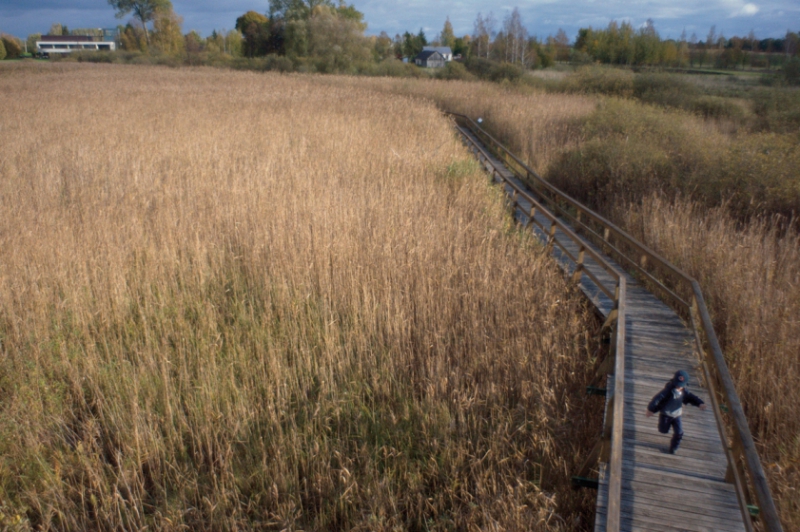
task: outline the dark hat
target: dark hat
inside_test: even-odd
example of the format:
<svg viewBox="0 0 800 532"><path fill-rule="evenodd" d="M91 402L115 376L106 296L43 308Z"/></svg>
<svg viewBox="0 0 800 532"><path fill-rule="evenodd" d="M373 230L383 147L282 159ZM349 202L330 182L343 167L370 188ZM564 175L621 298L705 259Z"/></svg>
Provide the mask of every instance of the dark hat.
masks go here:
<svg viewBox="0 0 800 532"><path fill-rule="evenodd" d="M673 380L675 387L687 387L689 382L689 377L688 373L683 370L680 370L675 373Z"/></svg>

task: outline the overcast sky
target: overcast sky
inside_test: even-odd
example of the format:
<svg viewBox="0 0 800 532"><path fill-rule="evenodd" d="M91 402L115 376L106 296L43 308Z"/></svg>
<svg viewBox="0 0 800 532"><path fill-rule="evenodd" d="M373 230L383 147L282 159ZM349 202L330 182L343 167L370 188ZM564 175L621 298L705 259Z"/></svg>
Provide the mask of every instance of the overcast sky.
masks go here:
<svg viewBox="0 0 800 532"><path fill-rule="evenodd" d="M800 31L800 0L580 0L517 0L513 1L459 0L350 0L365 15L369 34L377 34L384 30L392 36L407 30L416 33L422 27L430 40L440 32L448 15L458 36L471 33L477 13L493 13L499 24L516 5L530 34L545 37L563 28L573 41L580 27L605 28L611 20L626 20L638 27L651 17L662 38L678 38L683 30L690 36L694 33L703 41L714 24L717 34L745 36L752 30L760 38L784 36L787 30ZM31 33L46 33L55 21L72 28L113 27L126 21L115 19L113 10L105 0L0 0L0 31L23 37ZM232 29L238 16L249 10L265 13L268 9L269 0L172 0L175 11L184 18L184 31L194 29L207 36L215 29Z"/></svg>

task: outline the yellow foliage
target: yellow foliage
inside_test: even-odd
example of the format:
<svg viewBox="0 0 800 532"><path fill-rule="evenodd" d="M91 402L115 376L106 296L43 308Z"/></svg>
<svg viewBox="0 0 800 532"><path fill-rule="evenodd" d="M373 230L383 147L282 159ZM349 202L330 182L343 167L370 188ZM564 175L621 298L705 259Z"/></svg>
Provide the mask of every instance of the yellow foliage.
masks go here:
<svg viewBox="0 0 800 532"><path fill-rule="evenodd" d="M153 22L154 29L150 39L151 45L153 49L167 55L178 55L183 53L185 48L184 39L182 32L182 27L183 19L171 10L157 12Z"/></svg>

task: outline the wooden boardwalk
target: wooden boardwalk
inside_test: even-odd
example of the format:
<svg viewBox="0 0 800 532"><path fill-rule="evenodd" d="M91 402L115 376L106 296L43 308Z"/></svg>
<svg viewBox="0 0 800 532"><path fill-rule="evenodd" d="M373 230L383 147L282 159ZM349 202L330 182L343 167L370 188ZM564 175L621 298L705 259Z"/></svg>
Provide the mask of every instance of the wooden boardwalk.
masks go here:
<svg viewBox="0 0 800 532"><path fill-rule="evenodd" d="M693 351L694 334L675 312L612 261L608 259L626 279L625 330L623 444L620 513L620 529L642 531L746 531L745 522L733 484L726 482L727 459L707 391L701 384L701 362ZM654 395L660 391L678 369L690 374L689 389L710 405L705 412L686 404L683 417L684 439L676 455L665 454L671 435L660 434L657 429L657 417L646 418L646 406ZM605 464L600 464L595 531L604 531L608 504L608 481ZM580 280L581 289L606 317L613 308L613 302L603 294L589 277L585 275ZM587 258L584 267L613 292L616 280L596 263ZM499 160L490 155L487 164L508 181L527 189ZM555 238L576 257L579 246L557 229ZM553 255L569 273L577 266L556 247ZM522 199L514 215L524 225L531 204ZM469 130L458 128L469 142L482 147L481 143ZM613 379L608 378L608 396L613 394ZM586 246L603 253L587 241ZM507 193L513 193L513 189L505 184ZM543 238L547 237L539 230L535 230Z"/></svg>

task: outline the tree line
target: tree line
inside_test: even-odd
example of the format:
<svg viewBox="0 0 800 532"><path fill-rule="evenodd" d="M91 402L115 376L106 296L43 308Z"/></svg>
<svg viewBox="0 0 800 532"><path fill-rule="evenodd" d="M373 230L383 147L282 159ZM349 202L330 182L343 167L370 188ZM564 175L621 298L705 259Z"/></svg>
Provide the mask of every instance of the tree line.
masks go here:
<svg viewBox="0 0 800 532"><path fill-rule="evenodd" d="M758 39L752 30L748 36L727 38L712 25L705 40L700 40L695 33L688 37L685 30L678 39L661 39L651 19L645 25L636 30L629 22L618 23L614 20L604 29L583 28L579 30L572 52L572 60L576 62L597 62L608 64L635 66L700 67L710 67L723 69L768 68L782 67L798 55L800 39L797 32L787 31L785 38Z"/></svg>
<svg viewBox="0 0 800 532"><path fill-rule="evenodd" d="M429 39L421 28L418 32L406 31L393 37L384 32L376 36L366 36L364 14L342 0L270 0L267 13L248 11L236 19L233 30L212 32L207 38L194 31L183 34L183 19L174 12L171 0L107 0L120 18L131 16L134 20L119 28L119 43L122 50L162 56L197 58L200 63L206 57L279 58L286 69L328 72L363 71L366 65L404 59L410 61L428 45L448 46L467 69L480 77L492 77L499 71L503 77L516 76L526 69L549 67L556 62L589 63L593 62L634 67L646 66L740 68L780 68L800 70L798 33L790 31L781 39L757 39L752 31L747 37L725 37L712 26L704 41L684 33L678 39L661 39L651 19L637 29L628 22L611 22L605 29L581 28L572 46L564 29L544 38L530 34L518 8L513 8L501 22L491 13L478 13L471 33L457 36L448 17L440 33ZM19 58L25 45L19 39L3 34L0 38L0 57ZM72 30L55 23L50 30L51 35L85 35L97 30ZM41 34L28 37L27 48L32 52ZM461 70L450 64L449 69L456 74Z"/></svg>

